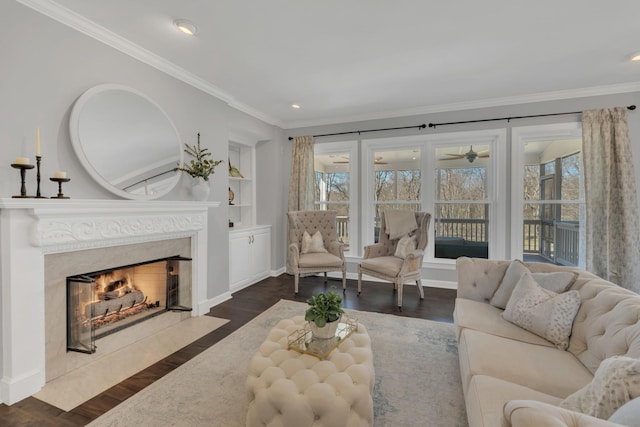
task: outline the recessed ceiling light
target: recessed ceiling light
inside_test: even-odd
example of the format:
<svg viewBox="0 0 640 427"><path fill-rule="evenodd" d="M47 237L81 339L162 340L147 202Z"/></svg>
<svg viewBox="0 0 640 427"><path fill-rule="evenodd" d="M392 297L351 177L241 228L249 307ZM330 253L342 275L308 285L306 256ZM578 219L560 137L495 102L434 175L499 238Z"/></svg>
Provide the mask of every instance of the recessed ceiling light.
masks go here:
<svg viewBox="0 0 640 427"><path fill-rule="evenodd" d="M301 108L300 105L296 104L292 104L291 107L292 108L296 109L300 109Z"/></svg>
<svg viewBox="0 0 640 427"><path fill-rule="evenodd" d="M640 53L636 53L631 56L631 61L638 62L640 61Z"/></svg>
<svg viewBox="0 0 640 427"><path fill-rule="evenodd" d="M190 21L183 19L178 19L174 21L174 23L179 30L184 33L190 35L195 35L197 32L197 27Z"/></svg>

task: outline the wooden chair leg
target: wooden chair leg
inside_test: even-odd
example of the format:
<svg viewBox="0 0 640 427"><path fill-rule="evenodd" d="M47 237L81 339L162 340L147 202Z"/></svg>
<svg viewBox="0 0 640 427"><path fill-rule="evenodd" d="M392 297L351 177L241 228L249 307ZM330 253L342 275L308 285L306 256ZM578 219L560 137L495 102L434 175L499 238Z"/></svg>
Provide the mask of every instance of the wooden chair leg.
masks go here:
<svg viewBox="0 0 640 427"><path fill-rule="evenodd" d="M343 290L343 294L346 294L346 266L344 266L342 272L342 280Z"/></svg>
<svg viewBox="0 0 640 427"><path fill-rule="evenodd" d="M361 292L362 273L362 272L360 264L358 267L358 282L357 295L359 296Z"/></svg>
<svg viewBox="0 0 640 427"><path fill-rule="evenodd" d="M298 294L299 282L299 273L296 273L294 276L294 291L296 295Z"/></svg>
<svg viewBox="0 0 640 427"><path fill-rule="evenodd" d="M423 298L424 300L424 290L421 281L421 279L417 279L416 282L418 289L421 301Z"/></svg>
<svg viewBox="0 0 640 427"><path fill-rule="evenodd" d="M399 311L402 311L402 307L403 289L403 283L396 283L397 288L398 292L398 305Z"/></svg>
<svg viewBox="0 0 640 427"><path fill-rule="evenodd" d="M327 276L327 272L324 272L324 281L325 285L327 284L328 280Z"/></svg>

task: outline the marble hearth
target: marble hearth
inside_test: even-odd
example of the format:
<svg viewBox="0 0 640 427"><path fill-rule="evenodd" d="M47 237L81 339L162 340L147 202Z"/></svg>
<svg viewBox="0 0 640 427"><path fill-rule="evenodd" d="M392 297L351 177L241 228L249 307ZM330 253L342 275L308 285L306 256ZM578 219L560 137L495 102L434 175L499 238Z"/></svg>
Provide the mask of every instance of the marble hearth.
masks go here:
<svg viewBox="0 0 640 427"><path fill-rule="evenodd" d="M131 334L152 332L167 326L165 320L148 320L149 325L124 333L122 338L114 333L95 355L73 354L66 352L66 342L64 314L65 278L70 275L178 254L192 258L192 312L186 316L199 316L209 311L207 296L207 226L208 208L219 206L219 202L171 202L149 201L0 199L0 270L1 276L0 331L1 346L0 351L0 402L10 405L39 391L47 381L114 351L136 339Z"/></svg>

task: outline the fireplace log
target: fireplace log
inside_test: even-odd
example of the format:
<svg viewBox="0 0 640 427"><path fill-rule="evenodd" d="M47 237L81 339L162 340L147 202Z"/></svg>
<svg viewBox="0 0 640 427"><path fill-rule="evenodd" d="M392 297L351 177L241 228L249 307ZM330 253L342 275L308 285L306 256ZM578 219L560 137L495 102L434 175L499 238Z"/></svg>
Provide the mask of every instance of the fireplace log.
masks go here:
<svg viewBox="0 0 640 427"><path fill-rule="evenodd" d="M142 302L146 299L144 295L140 290L135 290L118 298L107 300L94 302L86 305L85 310L85 315L89 318L93 317L91 313L106 313L117 312L124 306L133 306Z"/></svg>

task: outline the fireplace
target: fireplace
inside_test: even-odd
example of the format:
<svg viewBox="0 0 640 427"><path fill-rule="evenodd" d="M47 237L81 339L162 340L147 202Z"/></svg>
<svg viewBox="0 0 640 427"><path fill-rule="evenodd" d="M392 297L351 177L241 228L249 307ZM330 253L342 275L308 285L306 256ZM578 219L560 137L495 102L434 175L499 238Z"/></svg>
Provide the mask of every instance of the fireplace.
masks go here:
<svg viewBox="0 0 640 427"><path fill-rule="evenodd" d="M115 268L71 276L66 278L67 298L67 351L75 351L83 353L96 353L96 340L168 311L191 311L191 276L189 263L191 259L177 255L171 257L147 261Z"/></svg>
<svg viewBox="0 0 640 427"><path fill-rule="evenodd" d="M156 333L182 319L207 313L212 306L229 298L228 293L212 298L207 297L208 233L209 208L219 206L220 202L21 199L0 199L0 298L0 336L3 344L0 348L0 403L12 404L39 391L45 383L124 348L144 336ZM178 303L194 309L190 312L165 311L159 315L101 338L97 344L99 351L89 354L66 350L66 278L118 266L170 257L177 254L192 258L190 265L179 265L180 284L187 283L185 273L189 271L190 295ZM152 303L162 300L153 296Z"/></svg>

